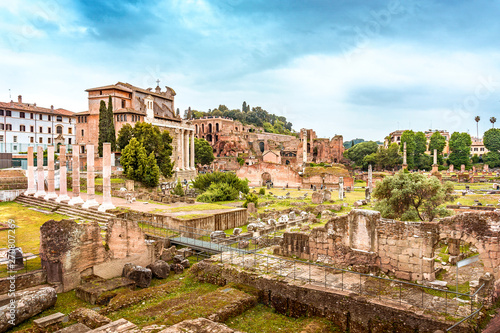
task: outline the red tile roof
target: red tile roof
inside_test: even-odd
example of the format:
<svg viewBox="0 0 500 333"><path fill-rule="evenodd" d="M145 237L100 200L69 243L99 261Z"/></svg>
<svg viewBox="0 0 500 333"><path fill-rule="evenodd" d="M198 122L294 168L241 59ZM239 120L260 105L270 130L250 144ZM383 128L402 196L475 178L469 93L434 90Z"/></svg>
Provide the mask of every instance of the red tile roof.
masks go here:
<svg viewBox="0 0 500 333"><path fill-rule="evenodd" d="M31 112L35 112L52 114L68 116L74 116L74 112L61 108L55 109L39 107L29 103L7 102L0 102L0 108L5 109L11 110L15 110Z"/></svg>

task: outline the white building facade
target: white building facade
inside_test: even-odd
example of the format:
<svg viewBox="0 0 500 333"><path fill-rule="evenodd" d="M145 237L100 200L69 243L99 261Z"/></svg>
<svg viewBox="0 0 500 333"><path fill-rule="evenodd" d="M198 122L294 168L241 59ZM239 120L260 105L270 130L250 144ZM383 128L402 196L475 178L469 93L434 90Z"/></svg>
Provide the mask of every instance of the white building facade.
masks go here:
<svg viewBox="0 0 500 333"><path fill-rule="evenodd" d="M17 154L26 152L28 146L36 147L41 145L44 150L50 145L58 146L65 145L69 151L75 143L75 117L73 112L63 109L45 108L36 106L36 104L26 103L22 103L22 96L18 96L18 103L12 101L5 103L0 101L0 153L10 153Z"/></svg>

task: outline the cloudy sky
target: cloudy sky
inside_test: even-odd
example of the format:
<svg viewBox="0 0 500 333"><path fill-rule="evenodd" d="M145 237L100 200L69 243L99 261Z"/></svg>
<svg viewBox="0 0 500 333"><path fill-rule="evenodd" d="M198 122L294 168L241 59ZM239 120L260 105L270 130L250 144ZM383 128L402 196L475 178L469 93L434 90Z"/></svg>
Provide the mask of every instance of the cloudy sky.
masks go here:
<svg viewBox="0 0 500 333"><path fill-rule="evenodd" d="M500 117L500 1L461 1L293 0L170 0L158 1L136 0L105 1L89 0L10 0L0 2L0 101L9 101L9 88L14 101L21 93L25 102L35 102L41 106L63 107L77 112L88 109L85 89L123 81L142 87L155 87L157 79L177 92L176 105L182 112L189 106L198 110L208 110L224 104L231 108L240 108L243 101L288 118L296 129L313 127L321 138L342 134L346 141L357 137L380 140L393 130L410 128L416 130L441 129L476 132L475 115L481 116L480 133L491 127L490 116Z"/></svg>

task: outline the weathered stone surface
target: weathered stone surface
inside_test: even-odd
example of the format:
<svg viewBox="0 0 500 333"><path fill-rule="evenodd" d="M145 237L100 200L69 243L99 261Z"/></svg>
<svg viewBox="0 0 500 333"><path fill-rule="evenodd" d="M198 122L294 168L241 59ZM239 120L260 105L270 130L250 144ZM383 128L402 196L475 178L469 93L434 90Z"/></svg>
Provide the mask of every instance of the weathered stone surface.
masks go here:
<svg viewBox="0 0 500 333"><path fill-rule="evenodd" d="M184 266L179 263L171 265L171 270L174 271L175 274L179 274L183 272L184 270Z"/></svg>
<svg viewBox="0 0 500 333"><path fill-rule="evenodd" d="M112 333L126 332L133 329L137 327L136 325L130 322L125 319L121 318L121 319L117 320L93 330L92 333Z"/></svg>
<svg viewBox="0 0 500 333"><path fill-rule="evenodd" d="M234 228L233 233L234 236L237 236L241 234L242 230L242 228Z"/></svg>
<svg viewBox="0 0 500 333"><path fill-rule="evenodd" d="M149 287L152 278L152 274L151 270L131 263L127 263L123 268L122 276L134 281L138 287L144 288Z"/></svg>
<svg viewBox="0 0 500 333"><path fill-rule="evenodd" d="M158 260L153 263L147 266L146 268L150 269L154 277L160 279L164 279L168 277L170 272L170 268L169 264L162 260Z"/></svg>
<svg viewBox="0 0 500 333"><path fill-rule="evenodd" d="M174 255L173 262L175 264L179 264L185 259L184 257L180 255L176 255L175 257Z"/></svg>
<svg viewBox="0 0 500 333"><path fill-rule="evenodd" d="M108 280L103 279L96 277L98 278L90 279L84 283L78 286L75 290L75 296L91 304L107 304L114 295L110 293L109 297L102 297L102 295L111 291L115 290L119 288L127 288L131 289L135 288L135 281L124 277L119 277Z"/></svg>
<svg viewBox="0 0 500 333"><path fill-rule="evenodd" d="M188 259L185 259L181 261L180 264L181 265L186 269L190 267L190 263Z"/></svg>
<svg viewBox="0 0 500 333"><path fill-rule="evenodd" d="M76 321L92 329L95 329L108 324L112 322L110 319L102 315L91 309L85 308L79 308L69 314L69 320Z"/></svg>
<svg viewBox="0 0 500 333"><path fill-rule="evenodd" d="M174 246L169 247L171 248L165 249L164 249L160 257L160 259L166 262L173 260L173 257L176 255L177 251L176 247Z"/></svg>
<svg viewBox="0 0 500 333"><path fill-rule="evenodd" d="M200 318L192 320L186 320L174 325L169 327L163 330L158 333L184 333L188 332L193 333L211 333L215 332L222 333L241 333L243 332L236 331L226 326L226 325L214 322L205 318Z"/></svg>
<svg viewBox="0 0 500 333"><path fill-rule="evenodd" d="M257 210L254 203L253 202L249 202L251 203L248 203L247 207L247 211L249 214L253 214L257 213Z"/></svg>
<svg viewBox="0 0 500 333"><path fill-rule="evenodd" d="M63 313L59 312L34 320L33 322L37 328L45 328L52 325L63 322L62 321L65 316Z"/></svg>
<svg viewBox="0 0 500 333"><path fill-rule="evenodd" d="M85 333L91 331L91 329L83 324L79 323L77 323L55 332L56 333Z"/></svg>
<svg viewBox="0 0 500 333"><path fill-rule="evenodd" d="M51 287L46 287L33 291L21 291L21 297L13 303L0 307L0 332L4 332L13 327L12 324L17 325L22 322L53 306L56 302L57 298L55 289ZM15 319L11 319L11 311L15 311Z"/></svg>
<svg viewBox="0 0 500 333"><path fill-rule="evenodd" d="M318 192L314 192L311 197L312 203L315 204L322 204L324 199L323 193Z"/></svg>

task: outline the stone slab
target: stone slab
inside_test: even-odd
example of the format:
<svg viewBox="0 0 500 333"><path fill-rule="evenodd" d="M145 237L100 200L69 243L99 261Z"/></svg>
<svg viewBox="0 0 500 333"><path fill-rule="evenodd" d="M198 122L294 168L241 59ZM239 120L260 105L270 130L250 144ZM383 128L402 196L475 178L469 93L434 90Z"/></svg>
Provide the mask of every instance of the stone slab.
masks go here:
<svg viewBox="0 0 500 333"><path fill-rule="evenodd" d="M51 314L51 315L40 318L33 321L35 325L39 328L44 328L52 325L58 323L62 322L62 321L65 316L63 313L59 312L57 313Z"/></svg>
<svg viewBox="0 0 500 333"><path fill-rule="evenodd" d="M54 333L84 333L89 332L92 330L86 326L85 325L80 323L77 323L75 324L60 330L59 330Z"/></svg>
<svg viewBox="0 0 500 333"><path fill-rule="evenodd" d="M117 320L106 325L100 327L89 332L96 333L113 333L126 332L132 329L137 327L136 325L130 322L125 319L121 318L122 319Z"/></svg>
<svg viewBox="0 0 500 333"><path fill-rule="evenodd" d="M135 282L127 278L123 277L117 277L112 279L103 281L91 281L83 284L77 287L75 291L77 297L91 304L96 304L102 294L111 291L124 287L133 289L135 286Z"/></svg>

